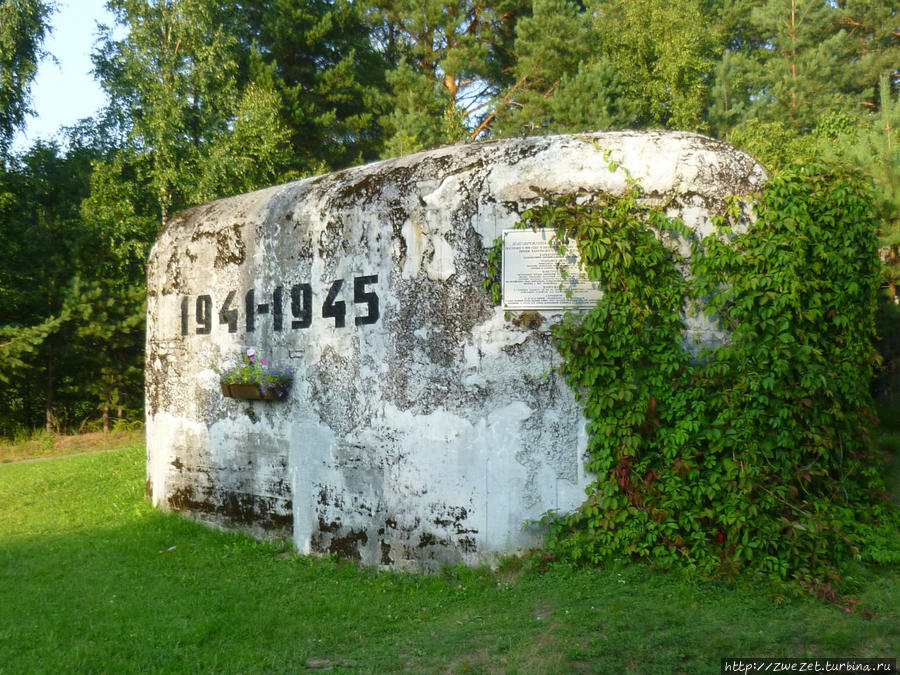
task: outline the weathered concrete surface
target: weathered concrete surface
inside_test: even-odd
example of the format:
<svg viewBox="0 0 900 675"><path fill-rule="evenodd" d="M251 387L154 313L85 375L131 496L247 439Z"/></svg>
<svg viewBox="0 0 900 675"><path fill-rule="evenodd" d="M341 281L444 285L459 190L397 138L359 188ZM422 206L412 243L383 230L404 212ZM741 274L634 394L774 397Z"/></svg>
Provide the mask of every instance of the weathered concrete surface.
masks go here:
<svg viewBox="0 0 900 675"><path fill-rule="evenodd" d="M149 260L146 375L148 490L157 506L185 511L210 524L291 537L301 552L337 552L367 563L417 569L444 562L472 563L537 544L537 531L521 526L550 509L569 510L581 503L586 485L584 420L570 390L551 370L558 363L545 322L538 328L521 327L507 320L481 287L487 272L485 249L536 200L534 185L558 194L575 190L622 192L626 174L608 170L609 159L619 163L643 186L648 200L661 202L698 232L708 232L710 215L723 212L726 197L756 191L765 179L764 170L748 156L720 142L692 134L663 132L617 132L568 137L516 139L442 148L288 184L200 206L175 216L158 238ZM274 362L289 362L296 370L294 388L285 402L250 402L222 398L212 364L251 346ZM715 339L696 323L693 337Z"/></svg>

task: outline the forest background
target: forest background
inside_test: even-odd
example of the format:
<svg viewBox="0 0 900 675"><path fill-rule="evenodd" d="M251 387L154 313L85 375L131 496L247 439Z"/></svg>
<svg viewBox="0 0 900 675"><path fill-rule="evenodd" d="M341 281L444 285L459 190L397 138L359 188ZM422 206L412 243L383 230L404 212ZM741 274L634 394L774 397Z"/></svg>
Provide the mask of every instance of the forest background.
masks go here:
<svg viewBox="0 0 900 675"><path fill-rule="evenodd" d="M0 0L0 437L35 429L60 432L142 423L145 262L156 233L174 212L212 199L442 144L512 136L629 128L671 128L705 133L747 150L775 172L793 162L828 161L858 166L876 185L885 265L880 323L884 361L896 367L900 269L900 11L893 2L864 0L492 0L337 0L217 2L210 0L108 0L117 25L102 28L93 55L95 75L110 99L101 114L64 130L59 143L39 142L19 153L10 144L29 114L29 93L54 9L50 0Z"/></svg>

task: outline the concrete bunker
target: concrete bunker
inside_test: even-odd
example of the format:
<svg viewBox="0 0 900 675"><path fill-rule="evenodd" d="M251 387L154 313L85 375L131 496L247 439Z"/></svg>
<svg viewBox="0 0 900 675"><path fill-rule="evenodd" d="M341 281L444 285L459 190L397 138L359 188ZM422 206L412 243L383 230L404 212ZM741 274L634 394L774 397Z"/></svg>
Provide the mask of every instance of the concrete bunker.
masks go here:
<svg viewBox="0 0 900 675"><path fill-rule="evenodd" d="M243 529L258 536L290 537L300 553L338 553L366 564L418 569L456 562L471 564L540 544L540 531L524 526L549 510L571 510L581 503L587 483L584 420L572 393L552 368L559 363L548 332L554 311L542 322L510 322L482 286L487 273L487 248L539 198L537 189L559 194L576 191L621 193L626 188L625 170L641 184L646 200L662 204L697 232L706 233L730 196L758 191L767 176L751 157L721 142L689 133L624 131L495 141L446 147L290 183L192 208L174 217L160 233L149 259L146 368L148 491L156 507L181 511L214 526ZM295 370L291 392L279 402L223 398L214 366L250 348ZM712 327L692 318L686 340L716 340Z"/></svg>

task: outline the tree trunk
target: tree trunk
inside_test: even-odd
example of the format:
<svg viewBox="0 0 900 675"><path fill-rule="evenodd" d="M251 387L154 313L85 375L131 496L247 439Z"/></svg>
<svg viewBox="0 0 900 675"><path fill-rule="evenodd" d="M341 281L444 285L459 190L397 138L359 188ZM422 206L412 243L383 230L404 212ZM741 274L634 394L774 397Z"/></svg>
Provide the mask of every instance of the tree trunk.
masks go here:
<svg viewBox="0 0 900 675"><path fill-rule="evenodd" d="M900 248L897 244L890 245L889 254L889 266L892 270L896 270L900 264ZM895 304L900 304L900 295L898 295L897 285L896 284L893 277L888 279L888 285L890 296Z"/></svg>
<svg viewBox="0 0 900 675"><path fill-rule="evenodd" d="M52 356L51 355L52 349L48 344L48 352L46 358L46 377L45 400L45 429L47 433L53 433L55 426L55 416L53 410L54 399L55 379Z"/></svg>

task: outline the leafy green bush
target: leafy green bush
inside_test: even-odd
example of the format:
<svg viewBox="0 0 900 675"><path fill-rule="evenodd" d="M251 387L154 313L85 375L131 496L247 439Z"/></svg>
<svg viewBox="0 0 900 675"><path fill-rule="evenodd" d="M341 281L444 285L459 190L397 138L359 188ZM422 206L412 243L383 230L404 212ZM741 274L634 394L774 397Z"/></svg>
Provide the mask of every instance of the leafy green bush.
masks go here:
<svg viewBox="0 0 900 675"><path fill-rule="evenodd" d="M880 274L871 190L859 173L835 167L793 167L770 180L755 206L756 220L743 235L730 227L742 211L739 203L717 223L716 233L694 243L690 264L662 242L674 236L689 236L682 223L638 203L638 187L623 197L562 198L525 215L525 223L554 227L558 237L575 237L588 275L601 282L606 294L589 313L570 313L555 330L564 375L584 407L589 431L589 469L598 476L582 506L572 514L551 517L548 548L571 559L596 564L614 555L631 555L665 565L683 565L709 575L731 576L749 571L808 584L837 583L853 558L881 562L900 561L899 510L889 500L880 476L881 459L868 436L875 419L869 387L879 357L873 346L875 306ZM730 331L730 342L694 357L682 344L687 297Z"/></svg>

